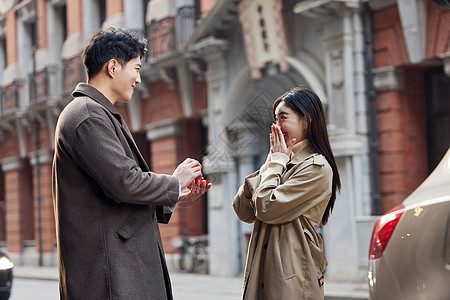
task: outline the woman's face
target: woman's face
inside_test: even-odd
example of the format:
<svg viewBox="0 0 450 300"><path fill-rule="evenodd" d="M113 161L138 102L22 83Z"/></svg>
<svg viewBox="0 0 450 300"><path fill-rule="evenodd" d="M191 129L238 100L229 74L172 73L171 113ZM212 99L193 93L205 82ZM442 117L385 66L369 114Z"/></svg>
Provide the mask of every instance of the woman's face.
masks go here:
<svg viewBox="0 0 450 300"><path fill-rule="evenodd" d="M275 123L280 127L285 139L286 145L291 140L295 138L298 143L306 138L307 121L305 117L301 117L283 101L281 101L278 105L275 110Z"/></svg>

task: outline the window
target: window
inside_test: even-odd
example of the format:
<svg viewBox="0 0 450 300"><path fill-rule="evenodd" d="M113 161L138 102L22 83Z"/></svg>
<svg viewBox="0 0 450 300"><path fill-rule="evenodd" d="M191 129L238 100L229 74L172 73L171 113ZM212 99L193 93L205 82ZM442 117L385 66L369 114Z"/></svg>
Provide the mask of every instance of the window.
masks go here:
<svg viewBox="0 0 450 300"><path fill-rule="evenodd" d="M36 25L36 20L35 7L33 6L33 2L30 2L22 6L16 11L17 17L17 24L18 30L17 41L19 61L19 67L23 70L25 74L30 74L32 71L32 59L33 47L37 45L37 37L35 33Z"/></svg>
<svg viewBox="0 0 450 300"><path fill-rule="evenodd" d="M7 54L6 43L6 39L4 36L0 36L0 82L2 82L3 78L3 72L6 68L7 64Z"/></svg>
<svg viewBox="0 0 450 300"><path fill-rule="evenodd" d="M450 85L450 78L446 76L442 68L426 72L427 108L428 153L429 169L430 172L436 167L450 146L450 91L448 88Z"/></svg>
<svg viewBox="0 0 450 300"><path fill-rule="evenodd" d="M53 62L58 63L62 60L61 59L63 44L67 37L67 7L65 2L53 5L49 11L50 24L48 29L50 38L49 41L49 45L51 50L52 60Z"/></svg>

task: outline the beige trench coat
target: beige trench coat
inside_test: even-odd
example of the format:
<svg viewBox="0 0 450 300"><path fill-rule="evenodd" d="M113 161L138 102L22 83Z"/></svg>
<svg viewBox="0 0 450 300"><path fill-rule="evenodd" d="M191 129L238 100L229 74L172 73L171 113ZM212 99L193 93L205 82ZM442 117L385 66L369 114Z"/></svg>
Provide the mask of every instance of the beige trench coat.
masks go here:
<svg viewBox="0 0 450 300"><path fill-rule="evenodd" d="M323 244L320 235L316 232L331 195L332 187L332 170L325 158L321 155L311 152L307 146L307 141L302 141L294 146L294 153L291 160L284 154L285 160L269 156L268 160L260 170L246 177L233 202L233 207L238 218L242 221L254 224L249 246L244 277L242 300L262 300L323 299L323 272L327 265L326 259L323 253Z"/></svg>

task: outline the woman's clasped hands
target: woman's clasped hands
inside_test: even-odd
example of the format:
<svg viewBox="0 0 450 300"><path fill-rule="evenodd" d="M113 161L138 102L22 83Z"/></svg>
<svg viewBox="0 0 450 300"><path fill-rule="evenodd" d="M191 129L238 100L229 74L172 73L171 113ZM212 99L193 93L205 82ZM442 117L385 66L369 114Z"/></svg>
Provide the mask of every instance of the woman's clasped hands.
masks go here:
<svg viewBox="0 0 450 300"><path fill-rule="evenodd" d="M277 124L272 124L271 128L270 139L270 151L272 154L275 153L282 153L288 156L289 157L291 156L293 147L297 141L296 140L295 138L287 142L286 143L285 138L280 126L276 125Z"/></svg>

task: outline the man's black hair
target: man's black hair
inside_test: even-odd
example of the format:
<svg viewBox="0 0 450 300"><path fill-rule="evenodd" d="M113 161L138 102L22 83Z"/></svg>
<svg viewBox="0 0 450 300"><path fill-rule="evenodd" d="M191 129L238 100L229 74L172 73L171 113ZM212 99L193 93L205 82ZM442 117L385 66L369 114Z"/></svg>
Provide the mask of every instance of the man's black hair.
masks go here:
<svg viewBox="0 0 450 300"><path fill-rule="evenodd" d="M84 50L82 55L83 63L87 71L88 80L98 74L106 63L111 59L116 59L123 67L131 60L137 57L143 58L147 50L147 41L145 38L141 38L125 29L112 27L106 30L100 29L88 40L88 43Z"/></svg>

